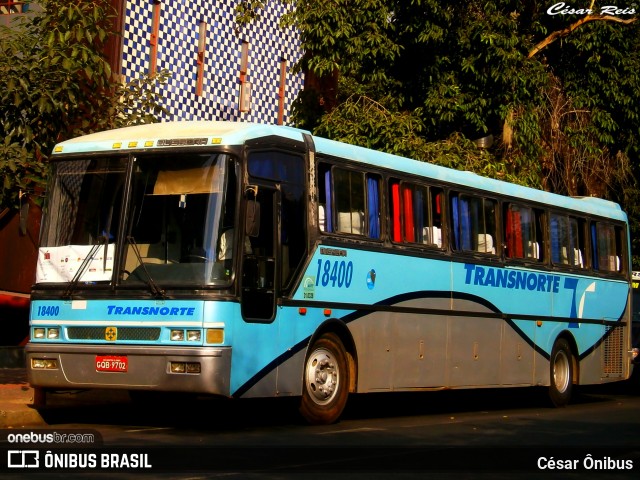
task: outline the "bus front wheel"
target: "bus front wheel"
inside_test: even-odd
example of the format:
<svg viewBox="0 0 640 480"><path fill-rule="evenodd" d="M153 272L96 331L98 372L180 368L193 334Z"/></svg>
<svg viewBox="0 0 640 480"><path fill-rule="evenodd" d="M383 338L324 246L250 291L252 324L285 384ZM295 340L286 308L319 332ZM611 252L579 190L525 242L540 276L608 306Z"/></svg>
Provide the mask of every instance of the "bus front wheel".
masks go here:
<svg viewBox="0 0 640 480"><path fill-rule="evenodd" d="M573 371L573 356L568 342L564 339L560 338L555 343L551 353L550 362L550 381L549 394L552 404L556 407L562 407L568 405L572 393Z"/></svg>
<svg viewBox="0 0 640 480"><path fill-rule="evenodd" d="M311 346L304 365L304 380L300 411L303 417L311 424L330 424L336 422L340 416L347 402L349 385L349 373L346 353L343 345L338 336L332 333L325 333Z"/></svg>

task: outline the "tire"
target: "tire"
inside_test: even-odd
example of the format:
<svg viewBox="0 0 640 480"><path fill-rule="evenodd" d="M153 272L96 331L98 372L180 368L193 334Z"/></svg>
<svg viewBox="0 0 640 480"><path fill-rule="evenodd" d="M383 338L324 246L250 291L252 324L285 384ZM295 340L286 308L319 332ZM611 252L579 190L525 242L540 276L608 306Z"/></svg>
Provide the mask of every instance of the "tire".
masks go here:
<svg viewBox="0 0 640 480"><path fill-rule="evenodd" d="M347 358L344 347L339 337L331 333L325 333L311 347L304 364L302 397L300 407L300 413L309 423L317 425L334 423L338 420L347 402L349 386L349 372Z"/></svg>
<svg viewBox="0 0 640 480"><path fill-rule="evenodd" d="M34 393L33 398L33 407L38 411L46 408L47 398L47 390L43 387L34 387L33 389Z"/></svg>
<svg viewBox="0 0 640 480"><path fill-rule="evenodd" d="M568 343L564 338L557 339L552 350L550 360L550 375L549 396L552 404L556 407L563 407L567 405L571 398L573 386L573 355L570 347Z"/></svg>

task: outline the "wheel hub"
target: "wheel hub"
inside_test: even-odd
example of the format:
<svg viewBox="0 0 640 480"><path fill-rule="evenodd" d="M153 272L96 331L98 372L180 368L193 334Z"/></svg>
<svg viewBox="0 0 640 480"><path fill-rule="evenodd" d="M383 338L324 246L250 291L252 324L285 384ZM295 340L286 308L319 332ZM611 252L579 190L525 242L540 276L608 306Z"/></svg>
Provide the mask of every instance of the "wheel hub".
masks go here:
<svg viewBox="0 0 640 480"><path fill-rule="evenodd" d="M554 365L553 374L555 385L559 392L564 392L568 387L570 381L569 374L569 361L567 357L563 352L559 352L554 361Z"/></svg>
<svg viewBox="0 0 640 480"><path fill-rule="evenodd" d="M338 390L339 378L339 371L331 353L325 349L317 349L310 357L307 364L306 379L307 389L315 403L322 405L329 403L333 398Z"/></svg>

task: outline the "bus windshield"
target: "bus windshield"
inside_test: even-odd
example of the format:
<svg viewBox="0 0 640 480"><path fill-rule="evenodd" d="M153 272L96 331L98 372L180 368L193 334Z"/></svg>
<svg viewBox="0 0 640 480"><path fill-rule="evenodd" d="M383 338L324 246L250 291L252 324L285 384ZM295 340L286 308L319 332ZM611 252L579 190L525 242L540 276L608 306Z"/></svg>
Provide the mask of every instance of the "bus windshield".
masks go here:
<svg viewBox="0 0 640 480"><path fill-rule="evenodd" d="M56 164L53 189L49 211L57 213L45 219L37 283L56 282L110 283L118 280L122 286L138 287L157 283L160 288L227 284L232 274L231 251L235 221L234 194L226 207L229 156L222 154L182 154L134 157L129 207L123 207L127 158L118 158L65 161ZM119 238L125 244L120 268L114 268L115 248Z"/></svg>
<svg viewBox="0 0 640 480"><path fill-rule="evenodd" d="M112 276L115 247L122 207L127 160L126 156L115 158L96 158L57 162L53 164L53 182L44 215L37 272L36 283L69 283L83 269L82 282L109 282ZM101 249L95 246L104 245Z"/></svg>

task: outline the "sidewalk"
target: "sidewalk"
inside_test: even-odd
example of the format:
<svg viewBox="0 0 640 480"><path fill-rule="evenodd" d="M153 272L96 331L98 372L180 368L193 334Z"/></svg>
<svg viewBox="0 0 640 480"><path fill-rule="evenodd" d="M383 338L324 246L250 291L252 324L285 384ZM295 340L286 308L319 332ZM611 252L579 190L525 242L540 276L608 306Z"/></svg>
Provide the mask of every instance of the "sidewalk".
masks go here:
<svg viewBox="0 0 640 480"><path fill-rule="evenodd" d="M44 427L49 425L47 419L56 418L56 415L50 416L53 412L77 408L92 407L98 407L116 404L130 404L131 400L127 390L73 390L65 392L48 392L46 398L46 405L42 410L42 415L34 406L34 390L27 382L26 370L22 368L0 368L0 428Z"/></svg>
<svg viewBox="0 0 640 480"><path fill-rule="evenodd" d="M28 385L26 377L26 372L24 368L0 368L0 428L21 428L27 426L42 426L47 424L38 412L33 406L34 390Z"/></svg>

